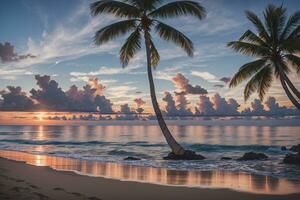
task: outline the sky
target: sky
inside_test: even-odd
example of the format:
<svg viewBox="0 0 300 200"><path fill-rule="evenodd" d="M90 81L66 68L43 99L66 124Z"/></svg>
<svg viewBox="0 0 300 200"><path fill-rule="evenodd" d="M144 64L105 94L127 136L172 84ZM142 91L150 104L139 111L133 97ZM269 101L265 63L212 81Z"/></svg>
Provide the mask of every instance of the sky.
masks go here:
<svg viewBox="0 0 300 200"><path fill-rule="evenodd" d="M102 15L98 17L91 17L89 11L89 4L94 1L72 0L59 0L54 1L46 0L1 0L0 15L0 43L10 42L14 47L15 52L19 55L34 55L16 61L0 63L0 90L5 89L7 85L20 86L27 94L33 88L37 88L35 74L48 75L57 82L63 90L68 90L73 83L80 87L84 86L91 77L96 78L105 86L104 93L115 106L127 103L131 105L135 104L134 99L141 98L146 102L144 106L147 111L151 110L148 81L146 71L146 65L145 50L140 51L124 70L121 66L118 53L126 37L122 37L99 47L93 44L94 33L99 29L113 22L121 20L110 15ZM245 10L251 10L261 16L262 12L268 4L283 5L287 8L287 13L291 14L300 9L299 0L253 0L249 1L227 0L201 0L200 3L206 8L207 14L206 18L200 21L191 17L183 17L165 21L184 33L194 42L195 53L193 58L188 57L184 52L173 44L161 40L153 33L154 40L161 56L161 60L153 75L155 80L158 98L161 103L166 91L173 93L180 88L173 79L180 73L187 79L192 86L197 85L207 90L209 98L218 93L223 97L236 99L243 109L251 104L249 103L258 95L254 94L246 103L243 98L243 84L235 88L231 89L220 79L224 77L232 77L241 65L254 59L250 57L242 56L226 47L226 43L237 39L248 29L255 30L245 16ZM281 105L291 106L291 105L278 81L274 81L272 87L268 92L266 99L270 96L274 96ZM200 95L187 95L187 100L193 105L197 104ZM291 72L290 77L297 87L300 88L300 80Z"/></svg>

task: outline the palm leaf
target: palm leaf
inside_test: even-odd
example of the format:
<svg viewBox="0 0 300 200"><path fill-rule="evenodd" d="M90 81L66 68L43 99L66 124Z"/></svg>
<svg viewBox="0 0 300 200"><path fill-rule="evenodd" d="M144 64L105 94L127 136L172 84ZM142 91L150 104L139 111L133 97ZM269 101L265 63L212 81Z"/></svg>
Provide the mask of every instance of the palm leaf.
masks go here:
<svg viewBox="0 0 300 200"><path fill-rule="evenodd" d="M272 83L273 79L273 71L271 67L270 66L266 66L262 71L262 78L259 85L258 90L258 92L260 100L264 100L263 99L267 91L270 87Z"/></svg>
<svg viewBox="0 0 300 200"><path fill-rule="evenodd" d="M264 40L264 41L268 42L270 41L270 37L263 24L260 20L256 14L250 11L246 11L246 15L247 17L252 23L256 28L256 29L258 32L259 36L263 38Z"/></svg>
<svg viewBox="0 0 300 200"><path fill-rule="evenodd" d="M266 47L259 45L247 42L239 41L231 41L233 42L229 42L227 45L236 51L241 53L241 54L253 56L261 56L261 57L265 56L269 53L269 49Z"/></svg>
<svg viewBox="0 0 300 200"><path fill-rule="evenodd" d="M298 38L300 37L300 26L296 27L289 35L289 37L288 35L286 40L288 40Z"/></svg>
<svg viewBox="0 0 300 200"><path fill-rule="evenodd" d="M141 37L140 30L137 28L134 32L130 34L130 35L126 40L126 41L120 50L120 58L122 65L123 68L127 66L129 62L134 56L141 47Z"/></svg>
<svg viewBox="0 0 300 200"><path fill-rule="evenodd" d="M163 1L161 0L148 0L144 1L138 0L125 0L125 2L128 2L132 5L139 8L140 10L144 10L151 11L155 9L157 5L161 3Z"/></svg>
<svg viewBox="0 0 300 200"><path fill-rule="evenodd" d="M286 11L282 6L278 7L275 6L271 4L272 5L269 5L264 13L265 22L265 26L266 26L270 34L270 36L272 39L272 41L277 43L279 41L279 37L284 25L285 19L285 11Z"/></svg>
<svg viewBox="0 0 300 200"><path fill-rule="evenodd" d="M289 62L291 63L293 68L295 69L298 74L300 74L300 57L297 56L292 54L288 54L284 56L287 58L288 62Z"/></svg>
<svg viewBox="0 0 300 200"><path fill-rule="evenodd" d="M252 75L257 72L265 65L266 61L265 59L260 59L246 64L241 67L240 68L238 72L234 75L230 82L229 87L234 87L236 86L243 81Z"/></svg>
<svg viewBox="0 0 300 200"><path fill-rule="evenodd" d="M270 67L268 66L267 66L263 68L253 76L250 80L246 85L244 91L244 97L245 101L247 101L253 92L258 91L260 99L263 99L263 97L266 91L271 84L272 78L272 71Z"/></svg>
<svg viewBox="0 0 300 200"><path fill-rule="evenodd" d="M189 38L179 31L170 26L158 21L156 21L157 23L155 27L156 32L157 32L160 37L167 41L171 41L182 48L189 56L193 56L193 54L194 50L192 41Z"/></svg>
<svg viewBox="0 0 300 200"><path fill-rule="evenodd" d="M264 46L269 48L267 43L262 39L264 38L261 38L254 33L250 30L248 30L240 37L239 41L249 42L253 44L260 45Z"/></svg>
<svg viewBox="0 0 300 200"><path fill-rule="evenodd" d="M140 10L132 5L128 4L124 2L117 1L111 0L102 0L94 2L90 6L90 10L92 15L95 16L104 13L112 14L119 17L136 18L140 16Z"/></svg>
<svg viewBox="0 0 300 200"><path fill-rule="evenodd" d="M300 21L300 11L297 11L296 13L291 16L290 17L280 37L280 41L282 41L287 38L290 33L298 27L299 29Z"/></svg>
<svg viewBox="0 0 300 200"><path fill-rule="evenodd" d="M175 1L177 2L172 2L162 6L159 8L150 13L149 16L156 18L156 17L163 18L176 17L185 15L189 15L199 17L197 18L201 19L205 17L205 10L198 2L190 1Z"/></svg>
<svg viewBox="0 0 300 200"><path fill-rule="evenodd" d="M95 43L98 45L100 45L113 39L121 35L123 35L127 33L129 31L136 27L136 20L132 19L130 20L126 20L114 23L103 28L96 32L94 39Z"/></svg>
<svg viewBox="0 0 300 200"><path fill-rule="evenodd" d="M285 40L280 44L280 48L285 51L288 51L290 53L294 53L300 51L300 37L296 38L292 38Z"/></svg>
<svg viewBox="0 0 300 200"><path fill-rule="evenodd" d="M150 50L151 66L155 68L156 68L157 64L158 65L160 58L160 56L151 38L150 39L149 41L150 45Z"/></svg>

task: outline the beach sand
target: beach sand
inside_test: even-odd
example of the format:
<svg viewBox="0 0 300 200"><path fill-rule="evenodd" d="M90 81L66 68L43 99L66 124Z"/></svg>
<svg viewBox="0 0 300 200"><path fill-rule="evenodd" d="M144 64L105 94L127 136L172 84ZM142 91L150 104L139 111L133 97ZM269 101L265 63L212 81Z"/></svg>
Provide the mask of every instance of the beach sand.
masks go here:
<svg viewBox="0 0 300 200"><path fill-rule="evenodd" d="M167 186L157 185L153 184L124 181L115 180L97 177L91 177L79 175L72 172L57 171L47 167L39 167L26 164L22 162L7 160L0 157L0 199L10 199L14 200L25 199L40 199L44 200L48 199L67 200L87 199L94 200L101 199L105 200L130 199L136 199L151 200L155 199L174 200L202 199L213 200L224 200L228 199L233 200L281 200L291 200L300 198L300 194L280 195L267 195L239 192L227 189L216 189L194 188Z"/></svg>

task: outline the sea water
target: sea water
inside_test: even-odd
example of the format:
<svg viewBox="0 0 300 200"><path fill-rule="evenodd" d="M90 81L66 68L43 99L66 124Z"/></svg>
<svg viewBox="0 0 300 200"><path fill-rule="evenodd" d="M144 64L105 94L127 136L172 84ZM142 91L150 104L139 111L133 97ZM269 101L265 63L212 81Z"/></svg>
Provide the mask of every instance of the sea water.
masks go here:
<svg viewBox="0 0 300 200"><path fill-rule="evenodd" d="M169 127L175 138L187 149L192 150L208 158L200 161L167 161L163 159L170 151L158 126L145 124L139 125L78 125L74 124L68 125L0 125L0 149L5 150L12 150L26 152L33 154L40 154L62 157L96 161L120 163L128 163L132 165L181 170L212 171L214 170L248 172L249 173L296 180L300 180L300 170L299 166L283 164L282 161L285 155L292 152L285 150L281 150L282 145L288 147L300 143L300 124L291 126L287 125L258 126L252 125L218 125L218 123L211 125L170 125ZM236 159L250 151L261 152L269 156L269 160L259 161L237 161ZM134 156L142 159L137 161L126 161L123 159L129 156ZM221 160L221 157L229 157L234 158L231 160Z"/></svg>

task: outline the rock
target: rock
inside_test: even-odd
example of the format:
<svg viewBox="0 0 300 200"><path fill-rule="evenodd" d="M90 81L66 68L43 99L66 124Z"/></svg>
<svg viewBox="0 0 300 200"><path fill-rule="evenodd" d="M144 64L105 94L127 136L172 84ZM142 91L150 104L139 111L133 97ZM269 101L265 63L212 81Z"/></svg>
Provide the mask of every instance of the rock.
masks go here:
<svg viewBox="0 0 300 200"><path fill-rule="evenodd" d="M222 157L221 160L232 160L232 158L230 157Z"/></svg>
<svg viewBox="0 0 300 200"><path fill-rule="evenodd" d="M237 160L243 161L248 160L263 160L268 159L268 155L267 157L266 155L262 153L249 152L245 153L242 157L237 159Z"/></svg>
<svg viewBox="0 0 300 200"><path fill-rule="evenodd" d="M300 153L296 154L287 154L284 159L283 162L283 163L288 164L295 164L300 165Z"/></svg>
<svg viewBox="0 0 300 200"><path fill-rule="evenodd" d="M185 150L184 154L182 155L177 155L172 152L169 153L168 156L167 156L162 159L169 160L201 160L205 159L205 157L199 154L197 154L193 151L189 150Z"/></svg>
<svg viewBox="0 0 300 200"><path fill-rule="evenodd" d="M290 151L298 152L300 155L300 144L296 145L295 145L290 148Z"/></svg>
<svg viewBox="0 0 300 200"><path fill-rule="evenodd" d="M288 149L284 146L281 146L281 151L286 151Z"/></svg>
<svg viewBox="0 0 300 200"><path fill-rule="evenodd" d="M129 156L129 157L124 158L124 160L142 160L140 158L134 157Z"/></svg>

